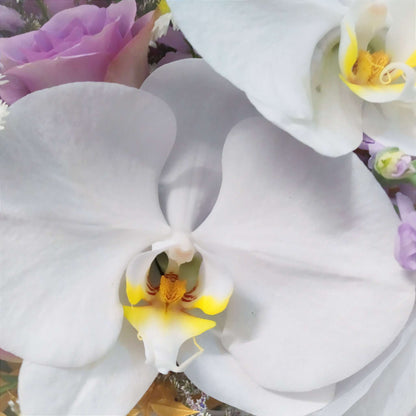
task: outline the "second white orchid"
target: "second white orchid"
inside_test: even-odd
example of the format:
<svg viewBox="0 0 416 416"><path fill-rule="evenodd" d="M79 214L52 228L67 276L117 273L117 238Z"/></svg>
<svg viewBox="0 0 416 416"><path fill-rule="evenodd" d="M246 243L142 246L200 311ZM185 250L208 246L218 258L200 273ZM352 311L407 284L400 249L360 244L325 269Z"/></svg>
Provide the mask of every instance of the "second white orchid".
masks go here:
<svg viewBox="0 0 416 416"><path fill-rule="evenodd" d="M208 0L169 0L174 19L199 53L220 73L245 92L250 100L265 117L320 153L330 156L338 156L350 152L360 144L363 132L386 146L399 147L409 154L416 154L416 69L416 0L357 0L353 1L291 0Z"/></svg>

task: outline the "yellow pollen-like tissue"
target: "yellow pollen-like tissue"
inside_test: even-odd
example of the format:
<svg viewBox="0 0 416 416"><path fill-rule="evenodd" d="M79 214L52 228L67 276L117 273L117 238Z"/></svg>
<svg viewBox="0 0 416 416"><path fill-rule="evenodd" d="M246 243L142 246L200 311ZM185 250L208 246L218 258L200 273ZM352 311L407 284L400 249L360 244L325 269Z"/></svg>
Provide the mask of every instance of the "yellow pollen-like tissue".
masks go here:
<svg viewBox="0 0 416 416"><path fill-rule="evenodd" d="M389 56L383 51L379 51L372 53L360 49L358 57L352 69L353 78L351 81L356 84L363 85L373 85L380 84L380 75L385 67L389 64L390 60Z"/></svg>
<svg viewBox="0 0 416 416"><path fill-rule="evenodd" d="M186 292L186 280L179 280L176 274L169 273L161 276L159 291L159 294L161 301L168 305L174 303L178 301L183 297Z"/></svg>
<svg viewBox="0 0 416 416"><path fill-rule="evenodd" d="M171 11L166 1L167 0L161 0L159 3L157 8L162 15L165 14L170 13Z"/></svg>

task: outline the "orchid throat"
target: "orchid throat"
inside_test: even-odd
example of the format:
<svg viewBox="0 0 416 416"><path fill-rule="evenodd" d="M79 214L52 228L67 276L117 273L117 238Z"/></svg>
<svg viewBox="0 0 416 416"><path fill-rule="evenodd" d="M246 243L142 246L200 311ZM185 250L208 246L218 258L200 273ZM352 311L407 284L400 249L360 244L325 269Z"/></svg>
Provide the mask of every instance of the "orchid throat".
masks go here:
<svg viewBox="0 0 416 416"><path fill-rule="evenodd" d="M386 5L376 3L366 6L360 3L357 7L353 7L345 17L341 25L341 35L339 51L340 78L354 93L367 101L374 102L386 102L396 100L415 102L416 98L415 84L416 80L416 48L405 58L392 48L386 51L387 38L391 29L389 25L388 10ZM402 24L392 21L391 26Z"/></svg>
<svg viewBox="0 0 416 416"><path fill-rule="evenodd" d="M203 317L195 316L195 308L201 309L205 314L214 315L223 311L227 306L231 294L227 294L222 300L204 293L203 280L200 271L202 256L189 244L189 240L185 240L186 244L173 245L153 258L141 283L133 285L130 278L133 267L128 268L126 274L126 292L131 306L124 306L124 316L138 332L138 339L144 343L147 364L155 366L159 372L166 374L170 371L177 372L182 372L203 350L196 341L195 337L216 326L216 321ZM179 350L183 343L192 338L198 351L180 365L177 364ZM163 242L154 244L153 248L163 246Z"/></svg>

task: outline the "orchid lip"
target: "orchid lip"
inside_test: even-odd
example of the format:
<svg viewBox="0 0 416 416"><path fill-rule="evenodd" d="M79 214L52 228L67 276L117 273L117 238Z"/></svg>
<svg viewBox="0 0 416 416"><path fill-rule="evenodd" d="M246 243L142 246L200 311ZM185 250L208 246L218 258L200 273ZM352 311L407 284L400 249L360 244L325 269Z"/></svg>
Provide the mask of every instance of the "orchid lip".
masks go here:
<svg viewBox="0 0 416 416"><path fill-rule="evenodd" d="M206 314L218 314L227 306L230 295L226 296L224 301L205 295L204 288L200 286L199 277L199 269L203 258L196 250L189 235L181 232L173 232L170 238L154 243L150 252L142 254L147 257L148 268L138 267L134 264L126 270L126 290L131 306L124 306L124 316L138 332L137 338L144 343L145 348L146 362L156 367L158 371L165 374L169 371L178 372L183 372L187 365L203 352L203 348L197 344L195 337L212 328L216 325L215 321L202 317L198 317L192 314L192 309L201 308ZM193 338L198 351L179 366L176 364L179 349L184 342ZM144 274L140 284L134 286L130 283L136 270Z"/></svg>

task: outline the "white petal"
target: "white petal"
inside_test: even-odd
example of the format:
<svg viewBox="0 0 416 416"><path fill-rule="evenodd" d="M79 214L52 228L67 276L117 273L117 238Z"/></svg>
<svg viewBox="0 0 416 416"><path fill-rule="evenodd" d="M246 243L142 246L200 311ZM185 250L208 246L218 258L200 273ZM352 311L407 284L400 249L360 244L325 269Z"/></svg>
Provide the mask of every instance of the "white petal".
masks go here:
<svg viewBox="0 0 416 416"><path fill-rule="evenodd" d="M304 134L304 130L297 131L294 126L309 121L314 117L311 98L310 72L312 56L317 43L332 29L339 25L344 9L338 1L301 0L297 1L265 0L261 1L249 0L234 1L230 0L212 1L188 0L170 0L169 2L176 22L194 47L214 69L244 91L259 111L271 121L294 134L297 139L305 142L309 139ZM317 151L323 151L318 146Z"/></svg>
<svg viewBox="0 0 416 416"><path fill-rule="evenodd" d="M406 62L411 55L416 53L416 26L415 22L416 10L416 4L415 0L390 0L388 3L388 8L391 24L386 36L386 52L390 54L392 60L397 61Z"/></svg>
<svg viewBox="0 0 416 416"><path fill-rule="evenodd" d="M190 231L200 224L210 211L217 197L221 180L221 154L226 135L237 122L247 117L257 115L256 111L243 94L212 70L202 59L190 59L179 61L163 66L155 71L145 82L142 88L160 97L170 105L176 116L178 127L176 142L162 174L160 182L160 197L162 207L172 227L184 231Z"/></svg>
<svg viewBox="0 0 416 416"><path fill-rule="evenodd" d="M339 78L339 71L336 52L332 51L325 56L321 63L321 73L317 75L312 84L312 99L314 114L312 120L307 120L301 123L295 123L285 127L287 131L318 152L327 156L335 157L346 154L358 147L362 140L362 124L361 120L362 100L350 91ZM272 119L272 114L265 113L266 118Z"/></svg>
<svg viewBox="0 0 416 416"><path fill-rule="evenodd" d="M164 102L146 92L116 84L102 83L73 83L30 94L11 107L6 130L0 132L0 177L2 189L2 213L8 215L68 221L85 224L100 224L115 227L148 230L160 229L164 221L158 202L157 187L158 177L173 144L175 132L175 122L173 114Z"/></svg>
<svg viewBox="0 0 416 416"><path fill-rule="evenodd" d="M366 134L375 140L381 143L385 146L399 147L403 151L412 155L416 155L416 104L408 104L395 101L397 102L378 104L369 103L364 106L363 111L363 129Z"/></svg>
<svg viewBox="0 0 416 416"><path fill-rule="evenodd" d="M1 132L0 177L2 210L0 219L1 275L1 346L31 361L52 365L83 365L102 356L117 339L122 319L122 309L118 299L118 286L129 260L153 242L164 238L169 231L159 207L157 193L157 179L172 142L175 128L173 116L166 105L157 98L134 89L112 84L70 84L31 94L11 107L8 129ZM159 124L154 121L159 114L165 114L165 120Z"/></svg>
<svg viewBox="0 0 416 416"><path fill-rule="evenodd" d="M326 407L313 415L320 416L347 415L349 416L366 415L388 416L392 415L399 416L410 416L409 411L416 403L416 315L414 311L405 329L389 348L375 360L358 373L341 382L337 386L335 399Z"/></svg>
<svg viewBox="0 0 416 416"><path fill-rule="evenodd" d="M210 396L257 416L303 416L326 405L332 399L334 392L334 385L319 390L303 393L280 393L265 389L255 383L240 366L238 362L224 349L216 336L211 332L200 336L200 345L205 349L202 355L192 362L185 372L195 385ZM183 357L191 354L194 348L191 343L187 343L183 351ZM260 351L257 358L261 356Z"/></svg>
<svg viewBox="0 0 416 416"><path fill-rule="evenodd" d="M355 155L336 159L327 159L296 142L264 120L254 118L239 123L228 136L223 155L223 183L217 203L208 218L194 233L195 242L227 261L228 268L233 271L235 288L227 310L224 345L256 381L264 387L284 391L309 391L338 381L357 371L383 351L404 326L414 303L414 286L393 259L393 247L398 219L387 197L372 176Z"/></svg>
<svg viewBox="0 0 416 416"><path fill-rule="evenodd" d="M233 291L233 287L232 272L227 267L227 259L221 259L218 255L214 255L197 246L199 252L202 256L203 260L200 269L197 291L196 293L197 297L196 301L189 304L189 307L199 308L205 313L211 315L215 315L223 311L227 306Z"/></svg>
<svg viewBox="0 0 416 416"><path fill-rule="evenodd" d="M157 255L164 251L162 248L158 250L150 250L138 253L129 263L126 270L126 294L131 305L137 304L140 300L149 298L146 292L147 277L150 267Z"/></svg>
<svg viewBox="0 0 416 416"><path fill-rule="evenodd" d="M112 415L126 415L146 391L157 375L157 371L144 363L144 352L142 344L137 340L134 329L127 326L123 330L119 340L109 352L100 360L84 367L76 368L59 368L43 366L24 361L19 378L19 401L23 415L62 415Z"/></svg>
<svg viewBox="0 0 416 416"><path fill-rule="evenodd" d="M80 366L97 359L109 350L117 339L121 326L123 313L118 294L120 281L131 257L149 244L139 233L120 230L109 230L92 226L88 228L74 225L60 225L50 222L14 220L0 220L1 249L0 266L1 271L0 290L1 313L0 318L0 345L19 356L37 363L60 366Z"/></svg>

